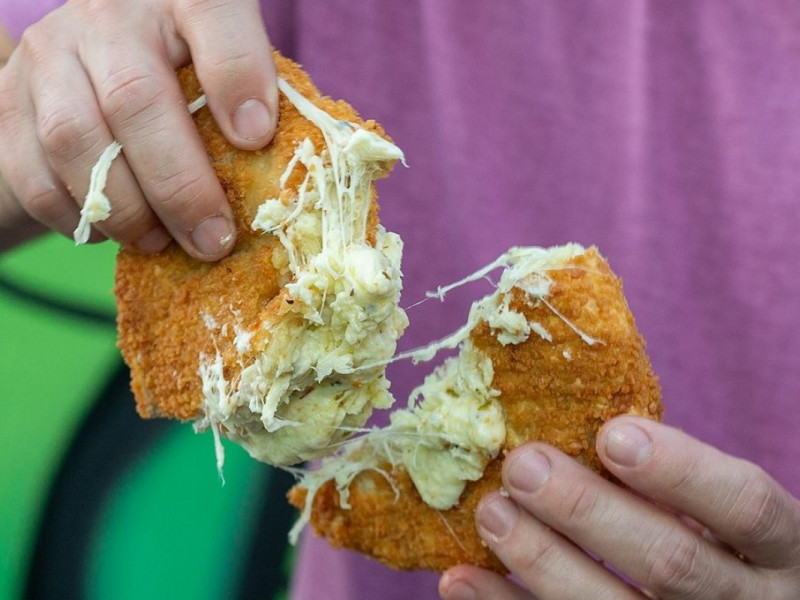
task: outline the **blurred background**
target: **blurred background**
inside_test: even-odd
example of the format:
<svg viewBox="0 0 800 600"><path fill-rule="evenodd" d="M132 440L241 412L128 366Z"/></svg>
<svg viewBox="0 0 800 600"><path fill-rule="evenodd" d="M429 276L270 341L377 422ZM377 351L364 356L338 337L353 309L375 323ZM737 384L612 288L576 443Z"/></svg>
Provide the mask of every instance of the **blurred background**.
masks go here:
<svg viewBox="0 0 800 600"><path fill-rule="evenodd" d="M292 478L252 460L237 446L226 444L225 485L217 474L211 433L195 434L189 424L139 419L128 386L128 375L115 344L113 277L116 246L108 243L74 249L72 241L51 234L0 256L0 562L0 599L32 598L151 599L284 598L293 556L285 537L296 515L283 498Z"/></svg>

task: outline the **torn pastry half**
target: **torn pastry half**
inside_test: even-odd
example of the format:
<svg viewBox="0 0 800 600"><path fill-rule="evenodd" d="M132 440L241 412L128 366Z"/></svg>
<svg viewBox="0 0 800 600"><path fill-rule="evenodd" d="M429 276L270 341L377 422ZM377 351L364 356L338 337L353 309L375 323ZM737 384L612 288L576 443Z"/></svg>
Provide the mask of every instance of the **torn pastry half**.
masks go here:
<svg viewBox="0 0 800 600"><path fill-rule="evenodd" d="M465 562L503 571L502 563L483 544L475 528L474 512L480 498L489 491L501 489L501 465L506 452L528 441L548 442L608 478L593 444L599 429L610 417L625 414L661 419L660 389L619 281L596 249L572 244L551 248L514 248L468 280L481 277L495 268L504 268L495 292L472 305L467 324L447 340L412 354L417 359L427 359L438 348L458 345L458 353L436 368L412 394L407 407L392 413L390 425L344 442L335 454L323 460L316 469L302 473L300 483L290 491L290 501L303 512L293 535L307 522L333 545L367 554L395 568L443 570Z"/></svg>
<svg viewBox="0 0 800 600"><path fill-rule="evenodd" d="M245 152L230 146L217 127L207 107L194 111L195 122L235 215L238 239L229 257L211 265L193 260L175 244L155 256L119 251L115 287L118 309L119 347L129 367L138 410L143 417L169 417L194 421L197 430L213 430L219 467L223 460L222 435L242 445L254 458L275 465L289 465L325 454L339 441L364 424L374 408L392 404L382 363L391 357L408 320L399 305L401 240L378 223L374 180L385 176L403 155L374 121L363 121L348 104L322 97L299 66L276 53L280 98L278 127L273 141L263 151ZM179 74L188 105L201 106L202 89L190 67Z"/></svg>

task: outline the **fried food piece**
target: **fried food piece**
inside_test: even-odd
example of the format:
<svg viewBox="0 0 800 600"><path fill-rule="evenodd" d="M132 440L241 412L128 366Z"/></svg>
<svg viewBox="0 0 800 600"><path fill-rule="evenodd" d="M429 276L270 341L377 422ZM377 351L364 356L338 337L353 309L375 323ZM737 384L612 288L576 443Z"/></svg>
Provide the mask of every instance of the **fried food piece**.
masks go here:
<svg viewBox="0 0 800 600"><path fill-rule="evenodd" d="M206 108L195 114L196 124L235 215L238 239L230 256L214 264L196 262L174 244L155 257L120 250L115 285L118 307L119 345L130 370L139 414L187 420L240 443L256 459L285 466L342 448L321 470L291 491L290 500L333 545L355 549L398 568L440 570L465 562L502 570L500 562L480 543L472 518L480 496L499 487L503 454L530 439L551 443L601 473L593 442L601 424L618 413L661 418L658 387L616 277L596 251L571 245L557 249L511 249L499 292L475 304L467 326L445 344L462 350L425 380L417 406L393 413L390 429L340 443L363 425L374 407L387 408L392 402L384 372L408 319L399 307L401 240L379 225L373 180L385 176L402 154L373 121L362 121L349 105L322 97L296 64L275 54L281 92L278 130L272 143L260 152L243 152L228 145ZM202 95L192 68L178 74L188 102Z"/></svg>
<svg viewBox="0 0 800 600"><path fill-rule="evenodd" d="M645 345L624 298L621 283L595 249L591 248L537 275L549 281L546 294L530 296L533 286L516 285L507 293L510 310L523 315L534 331L518 344L502 336L492 315L482 311L466 343L491 360L493 375L491 381L505 420L505 436L500 453L487 464L480 480L468 482L456 506L441 511L426 503L408 471L415 463L389 459L398 453L387 451L381 464L337 482L335 476L318 486L294 486L288 497L297 508L310 508L310 521L316 533L327 538L333 546L357 550L395 568L443 570L465 562L503 572L503 565L482 543L474 525L474 511L483 494L501 488L502 456L523 443L536 440L551 444L610 479L594 451L595 437L602 424L616 415L628 414L660 419L662 415L659 386L645 352ZM361 459L365 452L377 452L393 439L388 437L344 456L351 462ZM456 404L465 400L454 395L447 401ZM440 467L432 477L444 476Z"/></svg>
<svg viewBox="0 0 800 600"><path fill-rule="evenodd" d="M297 415L284 416L287 406L314 408L311 387L337 386L339 402L334 424L361 426L372 408L365 396L352 402L357 387L382 378L382 369L363 374L364 380L339 376L337 369L349 369L360 359L352 352L330 367L319 364L330 354L328 346L350 348L366 334L347 329L351 346L340 342L332 325L327 339L308 338L310 318L316 327L333 316L350 326L353 316L340 314L315 296L317 284L328 286L330 302L337 291L360 300L359 278L347 271L352 261L360 260L366 276L374 275L367 267L386 270L399 295L399 243L379 225L373 180L385 176L401 154L374 121L363 121L347 103L322 97L298 65L274 53L281 88L278 127L272 142L261 151L249 152L236 149L224 138L206 107L193 116L211 162L234 212L238 238L230 256L213 264L195 261L174 243L159 255L143 255L122 249L118 255L115 286L118 310L119 348L131 370L132 386L140 416L206 420L203 425L244 444L258 459L285 465L314 455L320 448L304 448L302 439L282 456L276 454L289 438L314 437L327 422L313 431L297 428L293 437L284 424ZM362 317L364 322L389 329L384 350L393 354L395 341L405 325L405 314L397 309L394 289L385 289L381 298L388 306L385 315ZM178 72L187 103L196 100L202 93L192 66ZM264 429L284 430L280 442L263 449ZM330 196L341 187L334 176L346 181L347 202ZM291 368L299 356L312 361L303 373ZM334 257L341 261L339 272L329 266ZM282 395L267 399L268 391L281 389ZM328 440L323 432L315 443L323 447ZM325 220L336 218L335 228ZM378 294L372 287L363 294Z"/></svg>

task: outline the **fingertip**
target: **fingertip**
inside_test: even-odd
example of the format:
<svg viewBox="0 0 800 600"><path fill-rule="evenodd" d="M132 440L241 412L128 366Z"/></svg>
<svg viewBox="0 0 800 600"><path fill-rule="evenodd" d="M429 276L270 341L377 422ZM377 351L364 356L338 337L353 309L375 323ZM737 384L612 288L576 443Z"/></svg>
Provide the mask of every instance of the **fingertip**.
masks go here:
<svg viewBox="0 0 800 600"><path fill-rule="evenodd" d="M639 426L652 437L654 433L652 426L662 426L663 424L650 418L636 415L626 414L622 414L613 417L604 423L598 431L595 440L595 448L599 454L605 455L608 434L621 426Z"/></svg>
<svg viewBox="0 0 800 600"><path fill-rule="evenodd" d="M512 500L496 492L491 492L482 498L475 512L475 521L477 530L480 535L491 547L505 540L512 534L520 519L521 515L519 506Z"/></svg>
<svg viewBox="0 0 800 600"><path fill-rule="evenodd" d="M504 598L508 599L525 598L530 598L530 595L500 574L477 566L462 564L451 568L444 573L439 581L438 590L440 597L446 600L475 600L479 598Z"/></svg>
<svg viewBox="0 0 800 600"><path fill-rule="evenodd" d="M212 261L221 259L230 252L234 244L236 236L235 228L231 220L222 215L214 215L205 218L192 230L189 237L192 247L190 251L198 260Z"/></svg>
<svg viewBox="0 0 800 600"><path fill-rule="evenodd" d="M474 600L478 597L477 592L470 582L464 578L458 566L445 572L439 580L438 590L440 597L444 600Z"/></svg>
<svg viewBox="0 0 800 600"><path fill-rule="evenodd" d="M279 103L276 67L270 54L265 64L260 65L253 79L262 81L257 94L245 99L236 106L231 117L231 125L239 140L231 139L232 143L244 150L256 150L264 147L271 142L277 128L278 123Z"/></svg>
<svg viewBox="0 0 800 600"><path fill-rule="evenodd" d="M242 149L249 150L254 150L262 148L269 143L273 136L277 122L276 111L269 108L267 103L257 98L248 98L239 104L234 110L230 118L232 133L230 141Z"/></svg>
<svg viewBox="0 0 800 600"><path fill-rule="evenodd" d="M503 466L503 482L513 491L523 494L532 494L544 486L550 478L553 468L552 460L535 445L526 445L518 449L507 458Z"/></svg>
<svg viewBox="0 0 800 600"><path fill-rule="evenodd" d="M611 421L605 425L597 441L597 450L601 457L618 467L625 468L634 468L642 466L652 455L654 447L654 441L649 432L643 427L639 419L627 418L620 418Z"/></svg>

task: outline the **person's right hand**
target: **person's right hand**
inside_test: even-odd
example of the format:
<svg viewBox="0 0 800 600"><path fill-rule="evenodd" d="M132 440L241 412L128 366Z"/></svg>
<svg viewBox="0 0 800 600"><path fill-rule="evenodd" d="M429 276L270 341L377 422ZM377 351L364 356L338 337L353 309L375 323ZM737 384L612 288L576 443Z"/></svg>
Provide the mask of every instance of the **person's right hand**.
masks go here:
<svg viewBox="0 0 800 600"><path fill-rule="evenodd" d="M257 0L139 0L130 3L111 0L71 0L27 30L0 75L0 173L26 215L70 237L79 220L80 206L88 189L92 166L113 139L122 144L123 152L112 164L106 189L112 208L110 218L94 225L93 242L108 237L141 252L158 252L174 238L190 255L202 260L216 260L229 253L235 235L230 207L212 169L181 94L173 69L192 61L213 115L226 137L239 149L259 149L270 141L276 125L278 97L274 67Z"/></svg>

